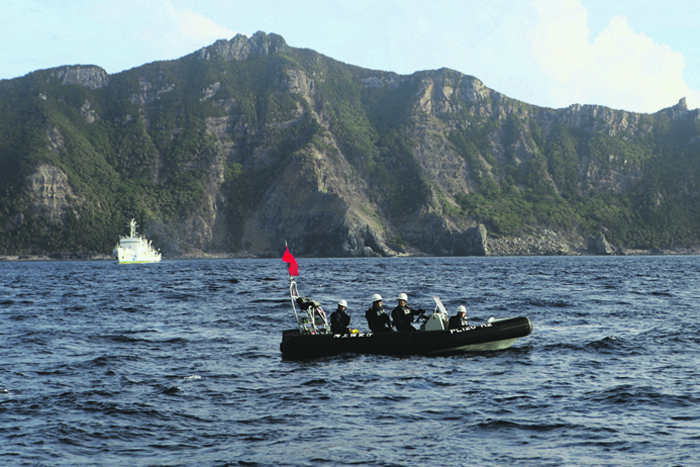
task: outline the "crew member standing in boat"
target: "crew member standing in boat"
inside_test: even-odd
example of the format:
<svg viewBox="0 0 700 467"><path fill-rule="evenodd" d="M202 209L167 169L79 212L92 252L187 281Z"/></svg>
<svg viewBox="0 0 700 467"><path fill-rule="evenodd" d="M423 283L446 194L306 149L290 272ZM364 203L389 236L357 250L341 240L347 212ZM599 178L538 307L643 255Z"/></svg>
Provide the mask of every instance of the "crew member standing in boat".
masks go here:
<svg viewBox="0 0 700 467"><path fill-rule="evenodd" d="M370 329L373 333L383 333L392 331L392 326L391 319L382 306L382 297L378 294L374 294L372 298L373 305L367 310L365 315Z"/></svg>
<svg viewBox="0 0 700 467"><path fill-rule="evenodd" d="M466 319L466 307L462 305L458 307L456 315L449 318L448 329L453 329L457 330L469 328L467 317Z"/></svg>
<svg viewBox="0 0 700 467"><path fill-rule="evenodd" d="M350 334L350 331L348 327L350 322L350 315L346 312L347 304L346 300L339 300L337 309L330 315L331 327L331 332L334 334Z"/></svg>
<svg viewBox="0 0 700 467"><path fill-rule="evenodd" d="M399 304L391 311L391 317L396 328L400 332L413 332L417 330L411 325L415 316L418 316L425 312L422 309L416 310L407 305L407 296L405 293L401 293L397 298Z"/></svg>

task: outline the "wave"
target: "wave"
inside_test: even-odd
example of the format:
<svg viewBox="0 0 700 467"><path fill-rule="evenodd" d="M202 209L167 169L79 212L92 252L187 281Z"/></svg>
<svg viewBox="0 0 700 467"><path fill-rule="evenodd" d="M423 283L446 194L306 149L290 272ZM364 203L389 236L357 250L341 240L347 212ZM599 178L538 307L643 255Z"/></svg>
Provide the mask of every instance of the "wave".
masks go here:
<svg viewBox="0 0 700 467"><path fill-rule="evenodd" d="M540 424L534 423L520 423L512 421L498 419L500 420L491 420L479 423L476 425L481 429L487 431L509 431L513 430L524 431L545 432L569 430L573 430L581 428L581 426L569 423L544 423Z"/></svg>
<svg viewBox="0 0 700 467"><path fill-rule="evenodd" d="M163 261L159 272L94 263L49 263L39 272L34 264L19 264L29 278L0 303L4 326L0 333L0 418L0 462L33 465L237 465L241 459L252 465L368 464L373 465L563 465L582 458L595 465L649 465L649 459L665 465L692 465L689 455L698 439L698 368L693 357L700 346L700 325L696 318L696 273L687 267L661 274L654 258L538 259L425 259L302 260L324 268L307 267L304 290L324 303L336 295L351 302L352 327L365 328L366 289L376 289L388 298L407 290L412 300L424 305L438 294L451 312L457 304L467 303L472 321L517 313L532 317L534 332L503 351L425 357L343 356L300 361L283 357L279 350L282 330L296 326L288 298L288 281L279 277L280 260L191 262ZM72 294L60 294L62 274L46 274L46 268L89 270ZM0 274L7 284L16 274L6 268ZM650 287L647 277L662 278ZM549 275L545 263L555 266Z"/></svg>
<svg viewBox="0 0 700 467"><path fill-rule="evenodd" d="M635 407L646 406L651 406L667 408L680 408L695 407L700 401L698 396L690 394L683 395L675 394L670 394L660 391L656 388L649 386L636 386L629 384L625 384L612 388L608 388L601 391L590 392L584 395L586 399L592 402L601 404L624 405L631 405Z"/></svg>
<svg viewBox="0 0 700 467"><path fill-rule="evenodd" d="M99 336L100 339L112 342L123 343L141 343L158 345L167 344L187 344L191 340L183 337L178 337L159 339L153 339L134 337L123 334L115 334L113 335L105 335Z"/></svg>

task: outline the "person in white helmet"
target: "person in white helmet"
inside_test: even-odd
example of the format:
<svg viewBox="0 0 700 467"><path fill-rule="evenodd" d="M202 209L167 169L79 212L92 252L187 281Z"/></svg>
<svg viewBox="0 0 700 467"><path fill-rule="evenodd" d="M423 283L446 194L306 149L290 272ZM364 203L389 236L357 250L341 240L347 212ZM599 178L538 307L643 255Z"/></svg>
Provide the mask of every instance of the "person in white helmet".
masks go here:
<svg viewBox="0 0 700 467"><path fill-rule="evenodd" d="M468 328L468 321L466 317L466 307L462 305L458 307L456 315L449 318L448 329L456 329L456 330Z"/></svg>
<svg viewBox="0 0 700 467"><path fill-rule="evenodd" d="M365 316L368 322L369 328L374 333L392 332L392 326L391 319L382 306L382 297L378 294L374 294L372 297L372 305L366 312Z"/></svg>
<svg viewBox="0 0 700 467"><path fill-rule="evenodd" d="M350 334L350 331L348 327L350 322L350 315L346 312L347 306L346 300L339 300L337 308L330 316L331 326L331 332L334 334Z"/></svg>
<svg viewBox="0 0 700 467"><path fill-rule="evenodd" d="M399 332L413 332L417 330L410 324L414 321L414 316L420 316L425 310L420 309L416 310L407 305L407 295L404 293L400 293L397 298L399 304L392 310L391 315L394 325Z"/></svg>

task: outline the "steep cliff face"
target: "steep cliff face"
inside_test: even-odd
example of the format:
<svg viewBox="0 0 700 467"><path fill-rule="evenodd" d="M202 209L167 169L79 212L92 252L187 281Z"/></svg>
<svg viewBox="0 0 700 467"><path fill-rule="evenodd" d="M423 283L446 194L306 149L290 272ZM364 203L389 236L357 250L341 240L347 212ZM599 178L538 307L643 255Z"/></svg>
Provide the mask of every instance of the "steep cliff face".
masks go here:
<svg viewBox="0 0 700 467"><path fill-rule="evenodd" d="M32 202L33 210L27 213L36 219L44 219L53 224L62 224L65 217L66 212L71 211L75 214L75 207L80 207L80 200L76 198L68 181L66 174L57 167L47 164L42 164L36 168L36 171L28 176L25 186L26 191Z"/></svg>
<svg viewBox="0 0 700 467"><path fill-rule="evenodd" d="M96 66L69 66L52 70L51 76L58 78L62 85L79 85L91 90L101 89L109 84L109 76L107 72L101 68Z"/></svg>
<svg viewBox="0 0 700 467"><path fill-rule="evenodd" d="M336 256L540 254L608 253L634 249L688 247L700 243L700 215L695 209L698 194L700 127L697 110L688 110L684 100L655 114L638 114L596 106L571 106L564 109L541 108L508 98L473 77L446 69L403 75L355 68L308 50L294 49L278 35L260 33L221 41L175 61L154 63L111 76L96 66L59 67L0 84L0 150L0 207L0 249L8 253L111 249L126 220L134 216L167 256L201 253L276 256L286 241L298 255ZM608 246L599 248L602 231Z"/></svg>
<svg viewBox="0 0 700 467"><path fill-rule="evenodd" d="M219 80L204 87L203 101L208 99L222 111L222 116L206 118L207 131L221 155L219 167L234 166L241 170L266 174L257 184L244 190L229 187L223 176L211 178L207 190L211 195L210 217L214 220L228 215L228 220L214 223L212 241L201 249L226 250L231 230L237 232L238 253L254 255L276 254L279 245L287 241L301 254L324 256L369 256L395 254L385 243L378 207L370 200L367 182L348 161L333 136L323 105L313 73L295 67L284 67L266 78L266 91L274 95L288 107L262 115L256 125L235 98L219 96L222 86ZM208 61L222 59L228 62L245 60L252 55L266 55L285 52L289 49L280 37L257 34L249 40L239 36L228 42L219 42L194 54L198 59ZM268 142L280 135L289 135L294 139L281 150ZM252 209L242 209L252 192L256 198Z"/></svg>

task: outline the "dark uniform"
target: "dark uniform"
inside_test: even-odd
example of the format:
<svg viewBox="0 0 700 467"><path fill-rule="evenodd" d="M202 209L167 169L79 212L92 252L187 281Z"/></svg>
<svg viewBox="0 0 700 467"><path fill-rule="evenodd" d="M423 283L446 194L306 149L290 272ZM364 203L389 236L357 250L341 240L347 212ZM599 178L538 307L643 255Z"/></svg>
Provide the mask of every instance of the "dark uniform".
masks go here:
<svg viewBox="0 0 700 467"><path fill-rule="evenodd" d="M334 334L350 334L350 331L348 327L350 322L350 317L343 306L338 306L338 309L330 314L331 328L331 332Z"/></svg>
<svg viewBox="0 0 700 467"><path fill-rule="evenodd" d="M448 329L464 329L469 327L467 318L465 316L458 313L458 314L449 318Z"/></svg>
<svg viewBox="0 0 700 467"><path fill-rule="evenodd" d="M393 309L391 315L396 329L400 332L412 332L417 330L412 325L413 319L414 316L418 316L425 311L423 310L416 310L406 305L399 305Z"/></svg>
<svg viewBox="0 0 700 467"><path fill-rule="evenodd" d="M372 306L366 312L365 316L368 322L368 326L373 333L392 332L392 325L390 317L378 302L374 302Z"/></svg>

